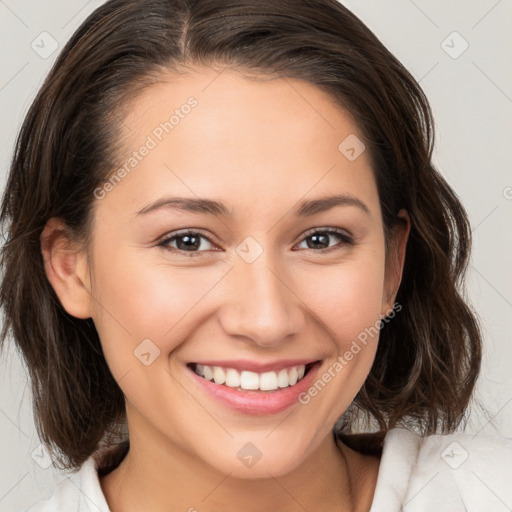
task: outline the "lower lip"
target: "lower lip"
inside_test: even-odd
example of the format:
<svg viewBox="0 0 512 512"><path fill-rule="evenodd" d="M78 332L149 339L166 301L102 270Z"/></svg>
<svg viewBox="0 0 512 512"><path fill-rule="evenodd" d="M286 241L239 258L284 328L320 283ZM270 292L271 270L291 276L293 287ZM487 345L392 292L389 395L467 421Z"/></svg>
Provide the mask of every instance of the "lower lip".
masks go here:
<svg viewBox="0 0 512 512"><path fill-rule="evenodd" d="M259 415L275 414L281 412L298 403L298 397L310 387L319 368L321 362L316 362L302 379L294 385L272 391L242 390L242 391L223 385L216 384L203 378L196 374L192 368L187 367L193 378L211 397L229 408L246 414Z"/></svg>

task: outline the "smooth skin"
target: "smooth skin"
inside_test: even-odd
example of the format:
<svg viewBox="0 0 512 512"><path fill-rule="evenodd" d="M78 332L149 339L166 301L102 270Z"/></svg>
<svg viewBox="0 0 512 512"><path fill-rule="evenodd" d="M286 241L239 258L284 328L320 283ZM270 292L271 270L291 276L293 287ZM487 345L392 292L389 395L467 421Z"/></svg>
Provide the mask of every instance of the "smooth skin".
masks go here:
<svg viewBox="0 0 512 512"><path fill-rule="evenodd" d="M186 364L199 360L247 359L265 362L298 357L322 361L318 376L328 370L361 333L391 311L401 278L410 221L403 211L404 226L394 231L387 254L378 193L368 150L351 162L337 147L350 133L361 136L350 115L334 104L326 94L311 84L292 79L252 80L237 71L203 67L182 75L165 75L131 102L123 123L123 151L118 155L120 167L147 141L147 137L192 95L198 103L103 199L95 199L92 243L87 249L67 238L60 219L49 220L41 237L46 273L66 311L79 318L93 318L109 366L125 396L131 449L119 467L100 480L112 512L196 510L200 512L370 510L380 461L335 444L331 432L334 424L356 396L372 366L378 341L376 336L306 405L296 403L281 413L259 416L237 412L213 400L198 386ZM209 199L225 203L231 217L164 207L142 214L136 213L166 196ZM295 214L300 202L340 194L359 199L368 209L349 203L301 218ZM144 364L133 354L143 339L150 339L161 352L149 366ZM250 236L264 252L249 264L236 250ZM253 467L246 467L236 455L250 441L263 455ZM185 228L202 235L191 252L182 237L157 245ZM325 228L340 229L345 237L325 233ZM315 242L307 232L313 229L324 236Z"/></svg>

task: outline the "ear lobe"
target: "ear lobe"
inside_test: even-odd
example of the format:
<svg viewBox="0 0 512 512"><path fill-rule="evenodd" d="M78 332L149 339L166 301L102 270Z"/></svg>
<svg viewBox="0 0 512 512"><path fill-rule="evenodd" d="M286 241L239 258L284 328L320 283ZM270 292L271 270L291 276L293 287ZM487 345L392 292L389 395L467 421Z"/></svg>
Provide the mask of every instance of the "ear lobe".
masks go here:
<svg viewBox="0 0 512 512"><path fill-rule="evenodd" d="M78 243L71 240L69 236L69 230L63 221L57 218L51 218L44 227L40 237L41 248L46 274L48 279L65 310L72 316L83 319L91 318L91 304L89 288L88 267L85 253L81 249Z"/></svg>
<svg viewBox="0 0 512 512"><path fill-rule="evenodd" d="M407 241L410 233L410 219L408 214L405 210L401 210L397 215L402 219L393 229L389 243L389 252L386 259L383 309L382 314L385 316L393 306L401 282L405 259Z"/></svg>

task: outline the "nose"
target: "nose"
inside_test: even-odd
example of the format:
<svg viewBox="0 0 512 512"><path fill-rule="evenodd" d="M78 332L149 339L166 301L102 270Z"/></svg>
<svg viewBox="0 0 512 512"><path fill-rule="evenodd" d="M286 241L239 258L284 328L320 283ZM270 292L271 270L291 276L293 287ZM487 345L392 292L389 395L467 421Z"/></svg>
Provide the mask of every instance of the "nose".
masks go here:
<svg viewBox="0 0 512 512"><path fill-rule="evenodd" d="M229 335L240 338L263 347L270 347L277 346L300 332L305 325L304 304L303 299L297 296L294 292L289 273L274 264L271 268L264 252L255 262L247 263L241 259L235 261L235 266L228 276L229 281L224 285L228 298L220 312L220 322L225 332Z"/></svg>

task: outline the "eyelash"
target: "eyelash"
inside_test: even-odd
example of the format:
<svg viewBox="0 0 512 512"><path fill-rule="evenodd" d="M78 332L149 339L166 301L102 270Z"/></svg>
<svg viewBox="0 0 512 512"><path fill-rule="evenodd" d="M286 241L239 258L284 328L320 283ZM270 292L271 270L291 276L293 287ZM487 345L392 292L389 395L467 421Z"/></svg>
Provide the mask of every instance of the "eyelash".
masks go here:
<svg viewBox="0 0 512 512"><path fill-rule="evenodd" d="M338 236L337 237L342 241L334 246L316 250L314 249L306 249L314 252L321 253L328 252L336 249L340 249L345 246L352 247L355 245L353 238L340 229L332 228L316 228L306 232L299 243L301 243L315 234L325 234ZM158 246L163 248L168 251L181 253L187 257L196 257L207 251L185 251L180 249L169 247L169 243L181 237L189 235L198 235L206 240L213 245L215 245L208 237L196 231L186 230L187 231L179 232L158 242Z"/></svg>

